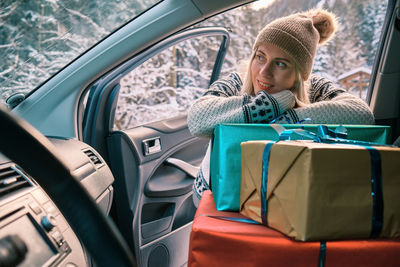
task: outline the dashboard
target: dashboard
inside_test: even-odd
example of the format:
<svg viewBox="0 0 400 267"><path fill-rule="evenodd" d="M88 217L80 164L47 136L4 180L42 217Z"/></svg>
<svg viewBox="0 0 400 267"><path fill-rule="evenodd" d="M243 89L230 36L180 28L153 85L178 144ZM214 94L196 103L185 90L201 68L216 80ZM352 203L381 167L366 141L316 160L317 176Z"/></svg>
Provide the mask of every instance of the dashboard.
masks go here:
<svg viewBox="0 0 400 267"><path fill-rule="evenodd" d="M79 240L70 227L64 217L53 202L31 176L0 153L0 266L64 266L68 267L81 266L88 266L90 261L85 252ZM62 156L65 163L72 172L75 178L79 180L103 211L108 214L112 204L114 178L109 168L102 157L92 148L86 144L74 139L64 139L49 137L49 139L55 146ZM71 198L75 196L64 196Z"/></svg>

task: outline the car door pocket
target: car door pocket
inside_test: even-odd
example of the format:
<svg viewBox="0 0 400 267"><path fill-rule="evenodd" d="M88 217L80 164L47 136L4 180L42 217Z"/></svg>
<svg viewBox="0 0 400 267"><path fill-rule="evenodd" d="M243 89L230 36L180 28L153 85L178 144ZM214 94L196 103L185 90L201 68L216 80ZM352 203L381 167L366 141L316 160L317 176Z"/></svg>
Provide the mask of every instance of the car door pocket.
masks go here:
<svg viewBox="0 0 400 267"><path fill-rule="evenodd" d="M173 215L175 208L175 203L167 203L163 202L161 203L149 203L144 205L142 210L141 225L141 229L142 237L145 239L156 236L156 235L168 230L172 222Z"/></svg>
<svg viewBox="0 0 400 267"><path fill-rule="evenodd" d="M175 231L174 230L179 228L192 221L193 221L196 212L196 208L193 201L192 195L189 196L189 197L184 200L180 206L176 208L176 211L171 231Z"/></svg>
<svg viewBox="0 0 400 267"><path fill-rule="evenodd" d="M168 217L161 218L157 220L143 224L142 224L141 228L142 236L145 239L149 238L164 231L168 229L170 225L172 220L172 216L166 216Z"/></svg>

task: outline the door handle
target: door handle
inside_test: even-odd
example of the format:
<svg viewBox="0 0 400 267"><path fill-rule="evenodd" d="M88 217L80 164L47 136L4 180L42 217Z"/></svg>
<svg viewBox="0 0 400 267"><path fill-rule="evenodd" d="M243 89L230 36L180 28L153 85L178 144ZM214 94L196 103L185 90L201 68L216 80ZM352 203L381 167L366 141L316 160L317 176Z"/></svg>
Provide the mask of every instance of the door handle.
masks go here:
<svg viewBox="0 0 400 267"><path fill-rule="evenodd" d="M171 166L175 167L179 169L184 172L192 178L195 179L199 171L200 167L197 167L182 160L175 158L170 157L165 160L165 164Z"/></svg>
<svg viewBox="0 0 400 267"><path fill-rule="evenodd" d="M155 137L153 138L147 139L142 141L143 147L143 152L145 156L146 156L160 152L161 152L161 142L160 137Z"/></svg>

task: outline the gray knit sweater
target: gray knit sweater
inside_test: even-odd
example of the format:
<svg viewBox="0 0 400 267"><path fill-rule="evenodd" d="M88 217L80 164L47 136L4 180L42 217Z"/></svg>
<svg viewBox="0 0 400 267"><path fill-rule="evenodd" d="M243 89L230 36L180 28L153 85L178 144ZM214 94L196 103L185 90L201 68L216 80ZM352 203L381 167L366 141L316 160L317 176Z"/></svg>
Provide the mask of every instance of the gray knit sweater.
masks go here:
<svg viewBox="0 0 400 267"><path fill-rule="evenodd" d="M361 99L336 86L327 79L313 75L310 79L309 99L311 104L304 107L294 108L295 98L292 92L286 90L273 94L269 94L264 91L260 91L254 96L241 93L242 81L238 73L231 73L230 75L213 83L203 96L196 100L188 112L188 126L191 134L201 137L211 137L216 124L225 123L278 123L291 124L308 119L307 124L374 124L374 117L367 104ZM195 196L200 198L203 191L208 189L209 175L209 159L210 151L208 151L202 164L194 185Z"/></svg>

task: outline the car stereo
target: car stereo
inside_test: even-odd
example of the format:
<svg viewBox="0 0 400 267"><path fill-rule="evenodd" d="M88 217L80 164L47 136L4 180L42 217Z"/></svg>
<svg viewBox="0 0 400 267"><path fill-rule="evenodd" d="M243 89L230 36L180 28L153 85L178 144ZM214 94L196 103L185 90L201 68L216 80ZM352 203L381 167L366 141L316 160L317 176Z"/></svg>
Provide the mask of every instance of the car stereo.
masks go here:
<svg viewBox="0 0 400 267"><path fill-rule="evenodd" d="M43 205L33 195L28 193L19 198L0 207L0 252L0 266L52 266L56 265L71 252L71 250L60 229L54 213L58 212L53 203L47 203L54 205L50 209ZM45 196L41 191L32 192Z"/></svg>

